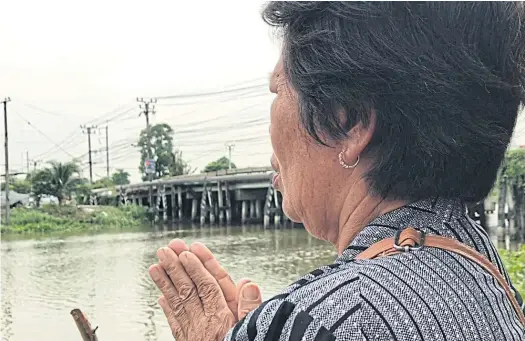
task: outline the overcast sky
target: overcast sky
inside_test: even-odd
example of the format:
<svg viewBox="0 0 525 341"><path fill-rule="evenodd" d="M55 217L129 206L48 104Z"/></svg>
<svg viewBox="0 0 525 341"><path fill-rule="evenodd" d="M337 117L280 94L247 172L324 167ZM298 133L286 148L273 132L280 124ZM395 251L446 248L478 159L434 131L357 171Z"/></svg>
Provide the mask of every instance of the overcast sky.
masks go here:
<svg viewBox="0 0 525 341"><path fill-rule="evenodd" d="M159 97L212 92L226 89L249 88L211 96L159 99L152 123L166 122L175 129L175 143L194 167L202 167L210 161L226 155L225 142L234 141L233 160L239 167L268 165L271 151L268 136L269 110L272 96L266 92L267 78L279 54L279 42L260 18L261 1L118 1L93 0L83 4L65 0L18 0L2 2L0 29L2 47L0 57L0 97L10 96L12 100L9 104L10 162L12 170L26 170L26 150L31 160L69 160L73 155L85 161L84 176L88 176L87 159L87 136L82 133L81 124L97 124L100 134L94 135L92 141L95 179L105 175L104 128L108 119L111 170L123 168L130 172L136 181L139 155L133 146L141 129L145 126L145 117L140 116L136 97ZM519 144L525 144L525 125L523 121L518 128Z"/></svg>

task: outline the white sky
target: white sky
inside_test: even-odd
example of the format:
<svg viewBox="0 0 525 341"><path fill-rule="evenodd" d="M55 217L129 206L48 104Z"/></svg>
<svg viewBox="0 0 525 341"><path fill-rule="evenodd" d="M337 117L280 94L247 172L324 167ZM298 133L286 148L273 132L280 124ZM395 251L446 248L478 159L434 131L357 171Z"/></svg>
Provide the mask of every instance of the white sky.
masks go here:
<svg viewBox="0 0 525 341"><path fill-rule="evenodd" d="M145 123L144 117L139 117L135 97L165 96L221 90L232 86L261 85L257 90L242 92L244 99L236 99L234 94L213 97L159 100L152 123L166 122L175 129L175 143L192 166L201 168L210 161L226 155L225 142L236 141L232 160L239 166L268 166L271 149L268 137L269 110L272 96L266 92L266 79L278 56L280 46L260 17L261 1L112 1L93 0L84 4L63 0L11 0L1 4L0 36L2 44L0 56L0 98L9 96L10 165L14 171L26 169L26 150L30 158L45 161L52 159L65 161L80 155L85 163L84 176L88 177L87 158L87 136L82 134L80 124L97 123L99 128L105 127L105 119L113 119L109 123L110 169L124 168L138 180L139 153L132 147ZM99 151L93 155L95 179L105 175L105 154ZM93 150L104 148L105 139L102 130L92 138ZM523 118L518 128L519 140L515 144L525 144L525 122ZM5 156L2 147L0 164Z"/></svg>

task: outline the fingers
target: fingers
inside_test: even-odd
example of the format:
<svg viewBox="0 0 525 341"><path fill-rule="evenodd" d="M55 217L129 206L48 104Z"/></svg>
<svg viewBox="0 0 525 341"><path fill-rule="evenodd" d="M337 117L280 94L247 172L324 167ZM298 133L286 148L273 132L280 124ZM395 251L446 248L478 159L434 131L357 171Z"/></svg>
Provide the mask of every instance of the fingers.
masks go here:
<svg viewBox="0 0 525 341"><path fill-rule="evenodd" d="M164 247L159 249L157 252L160 264L167 274L178 294L179 304L179 306L183 306L187 316L190 320L203 313L203 307L193 280L188 275L185 268L182 264L180 259L171 248Z"/></svg>
<svg viewBox="0 0 525 341"><path fill-rule="evenodd" d="M175 339L179 340L180 339L186 339L185 334L182 329L173 312L167 299L163 296L162 296L158 298L158 303L161 307L168 321L170 328Z"/></svg>
<svg viewBox="0 0 525 341"><path fill-rule="evenodd" d="M177 290L168 276L164 270L160 265L155 264L149 267L149 273L151 277L157 286L161 291L163 295L164 299L169 305L172 318L177 320L179 324L185 325L190 321L188 316L185 311L181 301Z"/></svg>
<svg viewBox="0 0 525 341"><path fill-rule="evenodd" d="M248 283L252 282L248 279L242 278L244 279L239 280L239 281L236 286L236 290L235 301L231 302L229 305L231 309L235 310L234 314L238 321L244 317L239 317L238 313L239 309L239 300L241 296L241 291L242 287Z"/></svg>
<svg viewBox="0 0 525 341"><path fill-rule="evenodd" d="M219 285L222 291L227 303L234 315L237 315L237 309L238 305L237 298L237 289L235 284L225 269L220 264L212 253L204 244L196 242L191 245L190 250L193 254L195 254L202 263L206 269L215 279Z"/></svg>
<svg viewBox="0 0 525 341"><path fill-rule="evenodd" d="M185 242L183 240L179 239L174 239L169 242L168 247L172 249L176 254L176 255L180 255L183 251L187 251L190 249L189 248Z"/></svg>
<svg viewBox="0 0 525 341"><path fill-rule="evenodd" d="M197 256L191 252L182 252L180 256L180 260L184 268L196 287L206 316L213 316L217 311L225 309L229 311L229 309L221 289L216 280L204 266Z"/></svg>
<svg viewBox="0 0 525 341"><path fill-rule="evenodd" d="M259 287L254 283L246 283L241 286L238 302L238 319L240 320L244 318L248 313L255 309L261 304L262 300L262 296Z"/></svg>

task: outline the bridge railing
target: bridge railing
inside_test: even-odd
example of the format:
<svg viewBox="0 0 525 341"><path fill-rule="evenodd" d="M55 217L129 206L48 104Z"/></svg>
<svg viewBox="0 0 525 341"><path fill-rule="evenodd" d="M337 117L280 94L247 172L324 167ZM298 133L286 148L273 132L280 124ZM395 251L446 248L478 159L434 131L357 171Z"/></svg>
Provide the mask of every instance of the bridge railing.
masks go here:
<svg viewBox="0 0 525 341"><path fill-rule="evenodd" d="M158 184L172 185L173 184L188 184L203 183L207 181L217 181L221 179L227 179L231 181L253 180L266 179L272 170L271 167L252 167L250 168L243 168L227 170L223 170L203 173L170 177L153 180L151 183L154 187ZM135 189L149 186L150 182L141 182L120 186L116 186L118 189L123 190ZM108 192L109 188L102 188L91 191L95 194L103 194Z"/></svg>

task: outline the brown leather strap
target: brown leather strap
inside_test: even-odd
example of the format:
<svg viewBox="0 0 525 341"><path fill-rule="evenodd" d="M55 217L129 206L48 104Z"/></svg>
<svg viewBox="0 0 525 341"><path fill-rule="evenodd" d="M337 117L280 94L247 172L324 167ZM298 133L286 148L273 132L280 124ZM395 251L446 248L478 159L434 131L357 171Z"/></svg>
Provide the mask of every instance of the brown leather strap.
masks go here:
<svg viewBox="0 0 525 341"><path fill-rule="evenodd" d="M493 263L477 251L468 246L453 239L445 237L432 235L428 236L421 232L411 227L397 232L395 237L382 240L372 245L357 256L356 259L372 259L400 253L413 251L425 247L433 247L453 252L462 256L477 264L493 276L504 290L519 318L525 328L525 316L512 292L511 288Z"/></svg>

